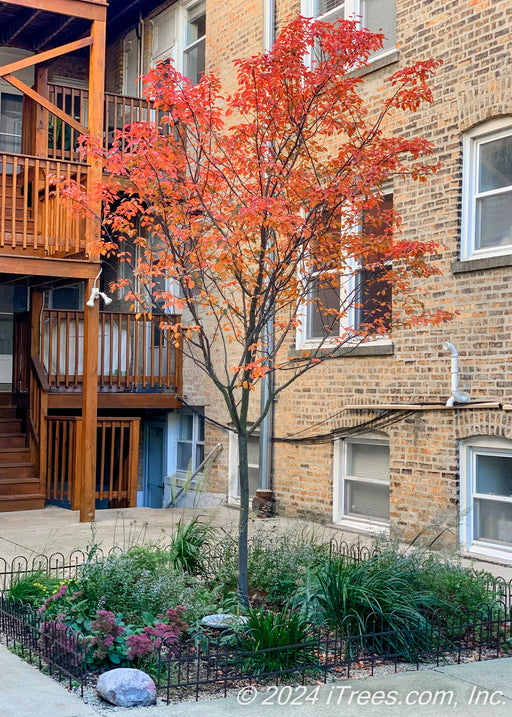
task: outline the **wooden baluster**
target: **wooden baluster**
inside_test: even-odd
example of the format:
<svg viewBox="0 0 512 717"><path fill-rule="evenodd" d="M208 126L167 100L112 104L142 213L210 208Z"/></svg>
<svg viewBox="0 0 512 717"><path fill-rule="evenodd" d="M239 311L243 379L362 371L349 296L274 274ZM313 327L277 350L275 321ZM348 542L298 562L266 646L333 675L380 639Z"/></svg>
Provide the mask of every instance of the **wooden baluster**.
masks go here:
<svg viewBox="0 0 512 717"><path fill-rule="evenodd" d="M74 355L75 359L74 364L74 388L77 389L79 384L79 361L82 351L80 349L80 324L84 322L80 322L80 313L75 311L75 348Z"/></svg>
<svg viewBox="0 0 512 717"><path fill-rule="evenodd" d="M45 173L44 200L44 219L43 223L44 231L44 248L47 253L49 249L49 202L50 198L49 193L49 184L50 162L46 161Z"/></svg>
<svg viewBox="0 0 512 717"><path fill-rule="evenodd" d="M1 192L0 215L0 247L5 247L5 231L6 209L7 180L7 156L3 154L1 155L2 169L2 179L1 183L2 187Z"/></svg>
<svg viewBox="0 0 512 717"><path fill-rule="evenodd" d="M60 363L61 353L61 313L57 311L55 312L57 328L56 343L56 387L59 388L60 386L60 381L61 367Z"/></svg>
<svg viewBox="0 0 512 717"><path fill-rule="evenodd" d="M132 319L131 314L126 314L126 338L125 347L126 377L126 390L131 390L132 378L131 372L132 358L131 339L132 323Z"/></svg>
<svg viewBox="0 0 512 717"><path fill-rule="evenodd" d="M115 421L110 421L111 431L110 461L109 480L109 487L108 498L110 502L113 498L114 492L114 462L115 454L114 450L115 444L115 430L117 425Z"/></svg>
<svg viewBox="0 0 512 717"><path fill-rule="evenodd" d="M105 421L97 421L100 428L100 452L99 450L101 456L100 461L100 480L99 493L98 497L101 502L104 498L104 491L105 469L106 445Z"/></svg>
<svg viewBox="0 0 512 717"><path fill-rule="evenodd" d="M118 313L117 328L118 333L117 344L118 349L117 354L117 386L119 390L121 386L121 378L122 360L121 362L122 354L122 319L123 315L120 313Z"/></svg>
<svg viewBox="0 0 512 717"><path fill-rule="evenodd" d="M120 421L118 424L119 450L118 455L117 478L118 490L118 501L123 497L127 496L127 492L125 489L125 484L123 466L123 451L124 429L124 421Z"/></svg>
<svg viewBox="0 0 512 717"><path fill-rule="evenodd" d="M113 350L114 344L113 340L114 336L113 313L109 314L110 321L109 326L110 326L109 337L109 365L108 370L109 384L109 388L112 389L113 383L113 370L114 372L113 363Z"/></svg>
<svg viewBox="0 0 512 717"><path fill-rule="evenodd" d="M23 163L23 207L22 211L23 215L22 222L22 244L24 249L28 248L27 247L27 240L28 218L28 203L29 171L28 158L24 158Z"/></svg>
<svg viewBox="0 0 512 717"><path fill-rule="evenodd" d="M105 335L106 327L105 329L106 316L105 312L100 312L99 316L100 318L99 348L99 364L98 371L99 389L102 390L105 380Z"/></svg>
<svg viewBox="0 0 512 717"><path fill-rule="evenodd" d="M32 195L32 213L34 232L34 249L37 249L38 245L39 231L39 216L38 212L39 208L39 195L40 175L39 177L40 169L40 163L38 158L35 162L35 170Z"/></svg>
<svg viewBox="0 0 512 717"><path fill-rule="evenodd" d="M174 349L171 343L171 333L169 329L167 329L166 332L166 388L169 389L171 385L171 356Z"/></svg>
<svg viewBox="0 0 512 717"><path fill-rule="evenodd" d="M11 182L11 194L12 198L11 207L11 245L14 249L16 246L16 216L17 194L17 179L18 161L18 157L14 155L12 159L13 171Z"/></svg>
<svg viewBox="0 0 512 717"><path fill-rule="evenodd" d="M62 202L62 210L64 214L65 223L64 221L63 231L65 235L65 249L66 253L70 253L70 241L72 237L72 226L73 214L71 205L67 201L59 201L59 206ZM66 168L66 179L68 183L71 178L71 164L69 163ZM59 197L60 195L60 184L58 184Z"/></svg>
<svg viewBox="0 0 512 717"><path fill-rule="evenodd" d="M53 339L53 325L54 321L53 312L49 311L44 313L48 318L48 368L47 366L48 374L50 386L55 379L53 368L52 363L53 365L54 342Z"/></svg>
<svg viewBox="0 0 512 717"><path fill-rule="evenodd" d="M158 333L159 347L158 366L158 370L159 374L158 379L159 388L161 388L163 381L163 333L160 327L160 319L158 322Z"/></svg>
<svg viewBox="0 0 512 717"><path fill-rule="evenodd" d="M82 419L77 419L74 424L73 465L72 470L72 481L69 487L69 491L71 498L71 507L73 511L79 509L80 503L80 485L77 479L80 470L81 464L82 427Z"/></svg>
<svg viewBox="0 0 512 717"><path fill-rule="evenodd" d="M140 321L134 317L133 327L134 337L134 386L134 390L137 390L139 380L139 327Z"/></svg>
<svg viewBox="0 0 512 717"><path fill-rule="evenodd" d="M137 503L137 488L138 466L139 442L140 419L134 419L131 421L130 434L129 459L128 486L128 507L136 507Z"/></svg>
<svg viewBox="0 0 512 717"><path fill-rule="evenodd" d="M142 329L143 333L142 348L142 385L144 389L146 386L146 363L147 341L147 326L146 317L147 316L143 315L142 320Z"/></svg>

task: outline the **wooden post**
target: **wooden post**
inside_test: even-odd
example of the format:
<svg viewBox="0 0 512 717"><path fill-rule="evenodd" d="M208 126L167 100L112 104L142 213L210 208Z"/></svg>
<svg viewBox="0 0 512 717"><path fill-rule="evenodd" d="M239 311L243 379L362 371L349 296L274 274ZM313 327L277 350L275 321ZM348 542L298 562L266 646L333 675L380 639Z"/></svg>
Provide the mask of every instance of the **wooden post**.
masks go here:
<svg viewBox="0 0 512 717"><path fill-rule="evenodd" d="M31 356L36 355L40 357L42 363L42 357L40 356L41 326L41 312L43 308L43 291L32 289L31 293L30 308L30 355L24 358L24 360L29 361Z"/></svg>
<svg viewBox="0 0 512 717"><path fill-rule="evenodd" d="M48 157L48 125L49 113L40 105L35 102L35 124L34 135L33 154L40 157ZM36 80L35 87L36 91L44 97L48 99L49 95L48 84L48 68L44 66L38 66L36 70Z"/></svg>
<svg viewBox="0 0 512 717"><path fill-rule="evenodd" d="M80 522L89 522L94 520L95 514L97 421L98 387L97 369L99 328L99 303L96 299L93 307L84 306L84 337L82 422L81 445L81 463L82 469L77 477L79 484L77 490L80 496ZM94 284L94 280L88 280L85 284L85 300L89 300Z"/></svg>
<svg viewBox="0 0 512 717"><path fill-rule="evenodd" d="M80 522L88 522L93 520L95 515L96 462L97 458L97 427L98 379L97 375L99 330L99 301L95 300L93 307L84 306L84 350L83 373L82 446L80 486ZM94 20L91 25L92 44L90 53L89 76L89 130L91 135L101 140L103 133L103 116L105 61L105 14L102 20ZM100 224L101 206L100 201L92 204L93 216L89 217L86 223L86 250L90 259L95 262L99 259ZM102 169L100 161L93 157L89 157L88 192L91 193L95 184L102 179ZM89 299L95 282L89 279L85 285L85 301Z"/></svg>

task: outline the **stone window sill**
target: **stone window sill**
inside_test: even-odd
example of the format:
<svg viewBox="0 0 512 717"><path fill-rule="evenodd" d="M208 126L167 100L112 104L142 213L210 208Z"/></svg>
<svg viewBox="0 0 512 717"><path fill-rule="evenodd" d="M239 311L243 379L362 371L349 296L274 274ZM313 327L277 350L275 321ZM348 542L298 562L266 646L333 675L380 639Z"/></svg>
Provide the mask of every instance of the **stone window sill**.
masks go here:
<svg viewBox="0 0 512 717"><path fill-rule="evenodd" d="M353 72L353 76L362 77L384 68L398 62L400 58L400 51L396 49L383 56L379 56L374 59L369 61L369 64Z"/></svg>
<svg viewBox="0 0 512 717"><path fill-rule="evenodd" d="M512 254L505 254L507 255L502 255L471 260L459 261L453 261L450 267L453 274L465 273L469 272L487 270L512 266Z"/></svg>
<svg viewBox="0 0 512 717"><path fill-rule="evenodd" d="M394 345L389 342L373 342L375 343L362 344L353 347L347 346L316 349L313 347L305 347L302 349L289 349L287 358L299 360L311 356L317 355L321 357L327 356L332 353L334 358L350 358L374 356L394 355Z"/></svg>

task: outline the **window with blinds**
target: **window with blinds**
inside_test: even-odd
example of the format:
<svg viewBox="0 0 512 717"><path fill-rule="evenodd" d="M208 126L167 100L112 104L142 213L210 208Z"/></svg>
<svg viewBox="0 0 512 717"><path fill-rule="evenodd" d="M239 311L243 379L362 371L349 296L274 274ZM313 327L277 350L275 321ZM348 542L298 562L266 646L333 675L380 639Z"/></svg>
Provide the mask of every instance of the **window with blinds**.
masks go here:
<svg viewBox="0 0 512 717"><path fill-rule="evenodd" d="M346 445L346 473L344 477L344 516L384 522L389 521L389 490L390 476L389 445L386 441L364 442L349 441Z"/></svg>
<svg viewBox="0 0 512 717"><path fill-rule="evenodd" d="M382 32L385 36L383 47L378 53L396 48L396 0L363 0L360 13L362 16L362 24L373 32Z"/></svg>
<svg viewBox="0 0 512 717"><path fill-rule="evenodd" d="M339 19L359 19L362 26L367 28L372 32L385 34L383 48L373 53L372 57L396 48L396 0L309 0L305 0L304 13L311 14L322 21L333 22Z"/></svg>

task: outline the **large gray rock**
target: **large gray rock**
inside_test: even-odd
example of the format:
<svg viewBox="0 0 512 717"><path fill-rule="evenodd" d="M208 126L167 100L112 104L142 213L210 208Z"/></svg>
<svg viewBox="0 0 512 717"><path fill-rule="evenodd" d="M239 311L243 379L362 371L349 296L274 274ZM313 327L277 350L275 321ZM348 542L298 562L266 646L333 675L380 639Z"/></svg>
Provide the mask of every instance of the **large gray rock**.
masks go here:
<svg viewBox="0 0 512 717"><path fill-rule="evenodd" d="M154 704L156 700L156 689L155 684L151 677L145 673L139 670L130 668L117 668L104 673L99 677L96 688L99 695L105 700L115 705L123 707L146 706Z"/></svg>

